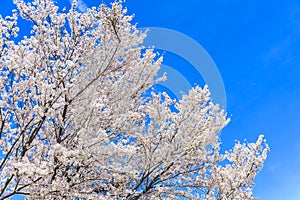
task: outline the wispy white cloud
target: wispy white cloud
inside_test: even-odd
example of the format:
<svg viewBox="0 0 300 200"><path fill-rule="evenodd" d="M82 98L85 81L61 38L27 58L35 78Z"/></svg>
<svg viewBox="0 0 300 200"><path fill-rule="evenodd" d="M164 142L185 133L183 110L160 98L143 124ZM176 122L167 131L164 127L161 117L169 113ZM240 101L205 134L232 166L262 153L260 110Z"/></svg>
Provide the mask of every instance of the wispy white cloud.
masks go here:
<svg viewBox="0 0 300 200"><path fill-rule="evenodd" d="M298 54L294 53L296 48L298 48L300 39L299 34L300 36L300 5L299 3L293 6L292 7L290 13L285 17L286 22L285 26L289 29L284 38L283 38L272 46L269 50L265 53L264 58L267 63L272 63L272 65L274 61L278 62L282 65L286 65L290 63L298 57ZM281 32L284 33L284 31ZM284 14L283 17L285 16Z"/></svg>
<svg viewBox="0 0 300 200"><path fill-rule="evenodd" d="M81 12L85 12L86 11L88 7L87 6L83 0L75 0L77 5L77 7ZM69 0L70 4L74 3L73 2L73 0Z"/></svg>
<svg viewBox="0 0 300 200"><path fill-rule="evenodd" d="M83 12L87 10L87 6L84 2L83 0L77 0L77 4L78 8L81 12Z"/></svg>

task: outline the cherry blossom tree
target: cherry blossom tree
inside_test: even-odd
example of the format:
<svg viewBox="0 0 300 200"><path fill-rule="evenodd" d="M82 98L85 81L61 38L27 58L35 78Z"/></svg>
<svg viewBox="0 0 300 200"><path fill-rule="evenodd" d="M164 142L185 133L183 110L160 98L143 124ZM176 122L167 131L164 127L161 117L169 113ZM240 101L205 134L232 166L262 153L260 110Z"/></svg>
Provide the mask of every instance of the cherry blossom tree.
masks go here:
<svg viewBox="0 0 300 200"><path fill-rule="evenodd" d="M52 0L34 0L29 3L22 0L14 0L17 8L10 17L0 17L0 59L0 198L5 199L18 194L31 199L183 199L254 199L252 191L256 174L261 170L269 148L261 135L255 143L236 143L232 150L220 154L220 142L219 133L229 122L225 112L218 105L211 102L208 87L194 87L178 101L173 100L164 92L154 92L151 88L155 83L165 80L166 76L156 77L162 60L152 49L146 49L141 45L147 33L139 31L131 22L132 17L126 14L121 2L114 2L109 6L101 5L97 8L88 9L85 13L77 12L75 2L69 10L60 11ZM30 35L17 42L14 38L18 32L17 21L19 16L33 23Z"/></svg>

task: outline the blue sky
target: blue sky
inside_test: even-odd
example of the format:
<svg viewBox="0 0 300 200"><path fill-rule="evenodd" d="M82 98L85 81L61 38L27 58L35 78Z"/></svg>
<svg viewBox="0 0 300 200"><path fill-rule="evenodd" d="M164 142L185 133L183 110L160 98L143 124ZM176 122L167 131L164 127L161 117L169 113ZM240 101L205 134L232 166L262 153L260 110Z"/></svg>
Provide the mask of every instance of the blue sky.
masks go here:
<svg viewBox="0 0 300 200"><path fill-rule="evenodd" d="M168 0L162 1L154 0L150 1L128 0L127 4L130 12L135 13L136 19L141 27L153 26L164 27L176 30L188 35L193 38L205 48L216 64L222 76L226 90L227 100L227 111L233 120L222 133L223 147L228 148L233 145L234 139L253 141L259 134L263 133L272 147L264 168L256 180L255 194L263 199L281 200L283 199L296 200L300 199L300 174L299 170L300 164L300 51L300 2L291 0L286 1L280 0L271 1L249 0L244 1L234 0L217 0L213 1L203 0L196 0L184 2L177 0Z"/></svg>
<svg viewBox="0 0 300 200"><path fill-rule="evenodd" d="M139 27L163 27L179 31L191 37L204 47L217 65L223 79L226 90L227 100L227 111L233 120L224 130L221 135L224 148L230 148L233 144L235 139L253 141L262 133L266 136L271 149L263 170L256 179L255 194L263 200L280 200L284 199L295 200L300 199L300 82L300 2L296 0L247 0L243 1L237 0L191 0L186 2L177 0L152 0L148 1L134 0L127 0L125 4L128 8L129 13L135 13L135 19ZM12 7L11 0L1 1L0 13L4 15L8 14ZM85 0L85 5L89 7L98 4L101 0L90 1ZM189 65L179 61L175 63L182 65L181 69L184 74ZM69 5L69 0L56 0L62 5ZM166 57L165 62L174 63L173 56ZM193 79L191 72L188 78Z"/></svg>

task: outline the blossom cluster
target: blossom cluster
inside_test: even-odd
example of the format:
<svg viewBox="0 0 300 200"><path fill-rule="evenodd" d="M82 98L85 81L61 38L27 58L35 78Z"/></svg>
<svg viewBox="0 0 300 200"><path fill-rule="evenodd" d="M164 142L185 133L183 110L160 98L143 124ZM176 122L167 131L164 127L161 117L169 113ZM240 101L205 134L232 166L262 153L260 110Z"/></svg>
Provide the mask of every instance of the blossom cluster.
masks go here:
<svg viewBox="0 0 300 200"><path fill-rule="evenodd" d="M21 0L13 0L17 7L11 17L0 18L0 148L0 199L6 199L18 194L33 199L171 199L254 199L252 192L255 175L261 170L269 148L261 135L256 143L243 144L237 143L231 151L221 154L219 133L230 121L221 107L211 102L208 87L194 87L178 101L173 100L165 93L150 92L155 83L165 80L165 76L157 78L157 74L163 59L155 53L153 49L146 49L141 45L147 33L139 31L131 21L133 17L126 14L127 10L122 7L122 2L115 2L108 6L101 4L98 8L94 7L83 13L77 11L75 2L69 10L61 12L52 0L35 0L28 2ZM19 30L17 26L18 16L30 21L33 25L29 36L25 37L18 42L14 40Z"/></svg>

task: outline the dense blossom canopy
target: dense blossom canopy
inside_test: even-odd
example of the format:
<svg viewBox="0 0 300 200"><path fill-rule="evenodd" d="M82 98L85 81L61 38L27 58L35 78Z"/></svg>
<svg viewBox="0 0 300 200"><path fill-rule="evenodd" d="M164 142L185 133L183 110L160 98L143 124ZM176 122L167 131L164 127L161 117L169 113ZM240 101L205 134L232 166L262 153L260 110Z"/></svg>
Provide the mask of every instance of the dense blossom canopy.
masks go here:
<svg viewBox="0 0 300 200"><path fill-rule="evenodd" d="M14 0L17 8L11 17L0 17L0 148L0 198L4 199L20 194L32 199L222 199L254 199L252 193L253 181L257 173L262 167L267 155L268 147L260 135L256 143L243 144L237 143L232 150L221 155L219 131L230 122L223 110L211 102L208 87L194 87L178 101L173 100L165 93L151 92L151 87L156 83L165 79L165 77L156 78L162 59L150 49L145 49L141 45L146 35L131 24L132 16L128 16L121 2L112 3L111 6L101 5L97 8L88 9L85 13L77 13L75 2L70 10L61 12L52 0L37 0L27 3L22 0ZM17 43L13 38L17 36L18 29L17 25L18 15L34 24L29 36L24 38Z"/></svg>

